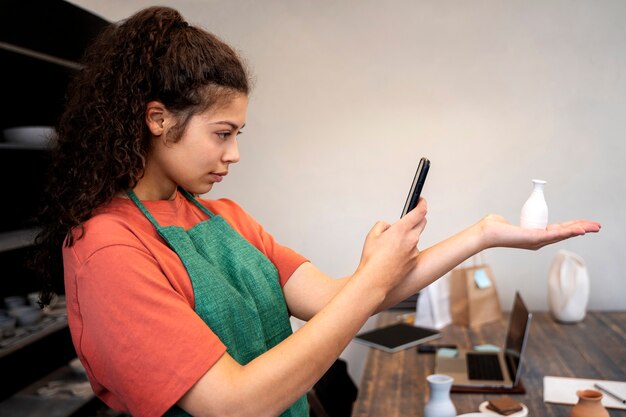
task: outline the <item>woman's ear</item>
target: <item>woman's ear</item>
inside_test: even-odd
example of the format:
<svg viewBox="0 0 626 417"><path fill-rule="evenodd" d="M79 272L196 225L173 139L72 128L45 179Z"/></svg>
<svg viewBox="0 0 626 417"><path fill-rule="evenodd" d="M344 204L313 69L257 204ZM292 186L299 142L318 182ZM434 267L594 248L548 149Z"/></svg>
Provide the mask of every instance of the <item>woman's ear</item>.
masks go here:
<svg viewBox="0 0 626 417"><path fill-rule="evenodd" d="M157 101L152 101L147 104L146 109L145 121L152 135L157 137L163 135L167 128L170 117L170 114L162 103Z"/></svg>

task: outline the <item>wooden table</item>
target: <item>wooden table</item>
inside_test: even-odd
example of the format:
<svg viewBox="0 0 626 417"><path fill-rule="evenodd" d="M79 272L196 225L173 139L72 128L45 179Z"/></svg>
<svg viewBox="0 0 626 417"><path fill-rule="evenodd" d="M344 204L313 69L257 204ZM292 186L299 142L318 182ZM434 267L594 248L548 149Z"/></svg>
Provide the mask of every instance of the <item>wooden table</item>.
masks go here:
<svg viewBox="0 0 626 417"><path fill-rule="evenodd" d="M526 389L526 394L511 394L512 397L524 403L529 409L529 415L533 417L570 416L571 406L543 403L543 376L557 376L626 381L626 312L590 312L582 323L574 324L558 324L545 312L534 312L522 373L522 382ZM434 369L434 354L418 354L414 347L403 351L391 354L370 348L358 397L353 409L353 417L401 417L422 416L428 393L426 378ZM503 345L507 322L506 318L501 321L486 324L476 330L451 324L441 330L442 337L434 343L454 343L465 349L480 344ZM503 394L452 393L451 397L459 414L478 411L479 404ZM383 326L400 320L397 312L388 312L381 314L378 325ZM610 416L626 416L626 411L610 409Z"/></svg>

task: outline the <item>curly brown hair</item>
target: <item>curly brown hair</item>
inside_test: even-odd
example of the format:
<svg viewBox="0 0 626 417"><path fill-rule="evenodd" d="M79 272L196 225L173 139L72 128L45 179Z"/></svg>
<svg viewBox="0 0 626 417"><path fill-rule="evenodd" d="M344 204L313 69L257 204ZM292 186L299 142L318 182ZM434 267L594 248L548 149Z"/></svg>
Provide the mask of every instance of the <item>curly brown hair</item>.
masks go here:
<svg viewBox="0 0 626 417"><path fill-rule="evenodd" d="M248 94L250 87L249 77L242 61L233 49L212 34L188 24L176 10L165 7L151 7L137 13L126 20L109 26L84 53L83 66L69 86L65 109L57 127L57 140L53 151L44 207L39 218L43 228L36 240L38 248L37 264L42 278L41 304L48 304L53 293L63 291L62 245L72 246L73 242L71 230L82 227L97 207L110 201L117 192L134 187L143 174L145 159L149 149L151 136L145 121L146 104L152 100L160 101L177 119L176 128L169 133L173 141L180 138L191 116L207 109L234 93Z"/></svg>

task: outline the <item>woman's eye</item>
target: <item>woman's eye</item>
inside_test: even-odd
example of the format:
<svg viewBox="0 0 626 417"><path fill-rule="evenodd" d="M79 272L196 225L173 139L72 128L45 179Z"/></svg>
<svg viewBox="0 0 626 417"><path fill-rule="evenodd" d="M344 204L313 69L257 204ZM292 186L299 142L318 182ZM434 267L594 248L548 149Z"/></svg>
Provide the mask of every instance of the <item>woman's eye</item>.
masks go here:
<svg viewBox="0 0 626 417"><path fill-rule="evenodd" d="M228 131L224 132L218 132L216 133L217 135L220 139L225 140L229 138L229 137L233 135L233 131ZM243 133L240 129L236 134L237 136Z"/></svg>

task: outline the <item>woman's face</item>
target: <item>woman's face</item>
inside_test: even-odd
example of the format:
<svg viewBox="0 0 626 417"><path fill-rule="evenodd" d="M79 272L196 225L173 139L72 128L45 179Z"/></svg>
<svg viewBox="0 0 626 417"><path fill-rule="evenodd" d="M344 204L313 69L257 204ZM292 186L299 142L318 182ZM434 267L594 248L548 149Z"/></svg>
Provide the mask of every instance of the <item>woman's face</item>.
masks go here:
<svg viewBox="0 0 626 417"><path fill-rule="evenodd" d="M247 98L244 94L238 94L216 106L191 117L181 138L175 142L167 140L167 127L176 122L166 111L163 120L164 133L153 138L151 151L147 159L144 177L139 182L136 192L144 199L158 199L173 198L177 185L194 194L203 194L209 192L215 183L221 182L228 173L230 165L239 161L237 137L246 122Z"/></svg>

